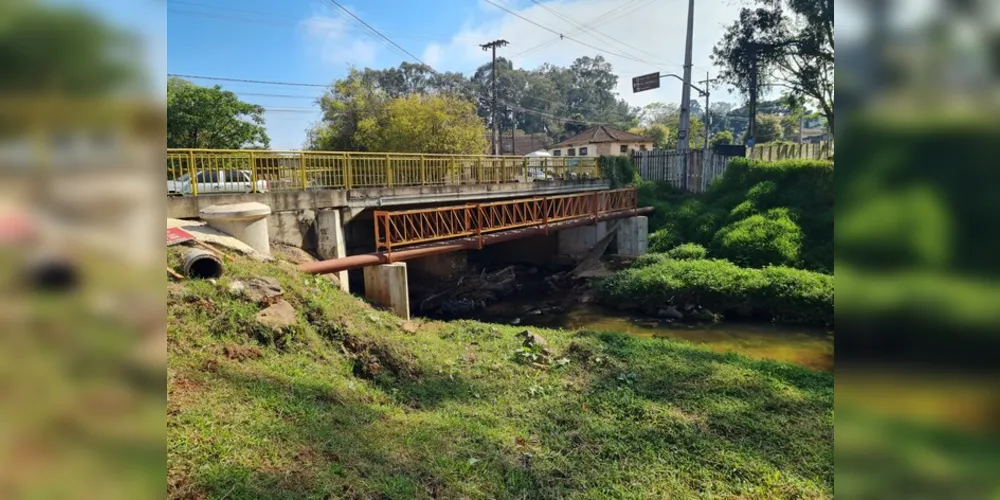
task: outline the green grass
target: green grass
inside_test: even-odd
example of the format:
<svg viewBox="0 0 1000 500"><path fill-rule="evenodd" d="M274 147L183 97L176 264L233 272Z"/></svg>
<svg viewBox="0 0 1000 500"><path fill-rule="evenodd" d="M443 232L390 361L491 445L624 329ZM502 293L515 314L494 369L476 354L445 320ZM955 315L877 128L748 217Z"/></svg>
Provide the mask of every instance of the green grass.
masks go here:
<svg viewBox="0 0 1000 500"><path fill-rule="evenodd" d="M263 332L251 318L261 308L227 292L228 277L216 284L192 281L169 285L168 492L171 498L602 498L831 498L833 494L833 377L787 364L755 361L733 354L719 354L683 343L600 332L577 332L531 329L548 340L554 362L541 368L517 361L520 328L468 322L426 322L413 334L403 330L399 320L333 288L326 280L300 275L281 264L264 264L242 260L227 267L231 277L273 276L281 282L287 298L300 313L299 324L283 333ZM260 356L232 360L223 353L226 346L259 349Z"/></svg>

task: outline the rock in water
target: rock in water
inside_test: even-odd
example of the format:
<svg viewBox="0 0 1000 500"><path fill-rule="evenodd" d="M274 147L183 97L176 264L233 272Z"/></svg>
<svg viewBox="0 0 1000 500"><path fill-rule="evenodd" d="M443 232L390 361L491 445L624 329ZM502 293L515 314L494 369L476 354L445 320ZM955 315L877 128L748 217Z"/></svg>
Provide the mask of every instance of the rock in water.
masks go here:
<svg viewBox="0 0 1000 500"><path fill-rule="evenodd" d="M674 319L679 320L683 319L684 315L673 306L668 306L663 308L662 308L657 312L657 316L664 318L670 318Z"/></svg>

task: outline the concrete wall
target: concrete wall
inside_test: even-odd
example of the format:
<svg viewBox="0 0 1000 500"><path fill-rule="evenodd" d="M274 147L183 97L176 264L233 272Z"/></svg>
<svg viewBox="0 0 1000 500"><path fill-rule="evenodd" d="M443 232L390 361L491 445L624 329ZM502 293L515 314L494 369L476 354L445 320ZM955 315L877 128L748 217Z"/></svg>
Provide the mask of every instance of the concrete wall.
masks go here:
<svg viewBox="0 0 1000 500"><path fill-rule="evenodd" d="M467 252L461 251L448 253L437 254L422 258L407 260L409 277L414 280L441 281L450 279L468 268Z"/></svg>
<svg viewBox="0 0 1000 500"><path fill-rule="evenodd" d="M268 216L268 227L270 239L273 243L278 243L296 247L315 252L316 246L315 219L315 212L311 210L294 210L296 211L276 212Z"/></svg>
<svg viewBox="0 0 1000 500"><path fill-rule="evenodd" d="M558 253L561 255L578 255L583 254L590 250L602 239L608 234L608 221L601 221L594 225L587 225L563 230L558 232Z"/></svg>

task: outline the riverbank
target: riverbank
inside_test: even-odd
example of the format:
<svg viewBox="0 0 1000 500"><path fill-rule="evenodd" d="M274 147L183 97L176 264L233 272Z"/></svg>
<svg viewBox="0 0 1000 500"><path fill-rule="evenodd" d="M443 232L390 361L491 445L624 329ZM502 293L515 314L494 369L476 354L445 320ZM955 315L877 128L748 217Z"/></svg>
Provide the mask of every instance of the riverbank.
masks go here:
<svg viewBox="0 0 1000 500"><path fill-rule="evenodd" d="M787 364L719 353L683 342L585 330L572 331L531 328L493 325L470 321L401 321L341 292L325 279L297 274L292 265L236 260L218 282L188 280L168 285L168 493L171 498L296 498L319 497L384 498L590 498L594 497L683 498L709 494L725 497L758 498L790 497L833 498L833 376ZM281 290L280 298L255 296L253 278L268 279ZM281 327L260 312L285 302L292 312Z"/></svg>

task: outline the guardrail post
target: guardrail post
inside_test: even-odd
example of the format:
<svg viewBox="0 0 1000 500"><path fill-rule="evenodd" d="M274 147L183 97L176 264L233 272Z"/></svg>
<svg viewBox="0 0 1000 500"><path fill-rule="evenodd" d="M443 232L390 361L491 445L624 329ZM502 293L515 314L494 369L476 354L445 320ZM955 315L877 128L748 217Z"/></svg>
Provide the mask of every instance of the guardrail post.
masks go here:
<svg viewBox="0 0 1000 500"><path fill-rule="evenodd" d="M257 173L256 164L254 160L254 155L253 151L248 151L249 157L251 177L251 192L254 193L258 192L257 187Z"/></svg>
<svg viewBox="0 0 1000 500"><path fill-rule="evenodd" d="M195 166L195 157L193 151L188 151L188 173L192 191L192 196L198 196L198 189L197 174Z"/></svg>
<svg viewBox="0 0 1000 500"><path fill-rule="evenodd" d="M484 166L483 168L484 159L484 156L480 156L479 159L478 170L478 174L477 179L478 183L482 183L484 182L483 175Z"/></svg>
<svg viewBox="0 0 1000 500"><path fill-rule="evenodd" d="M306 190L308 185L307 174L306 161L305 152L300 152L299 154L301 177L301 184L302 190Z"/></svg>
<svg viewBox="0 0 1000 500"><path fill-rule="evenodd" d="M426 176L425 157L422 153L420 156L420 182L421 186L426 185Z"/></svg>
<svg viewBox="0 0 1000 500"><path fill-rule="evenodd" d="M350 153L345 153L344 162L344 177L345 189L351 189L353 185L353 164L351 158Z"/></svg>
<svg viewBox="0 0 1000 500"><path fill-rule="evenodd" d="M525 157L523 160L523 170L524 182L528 182L528 159Z"/></svg>
<svg viewBox="0 0 1000 500"><path fill-rule="evenodd" d="M391 166L391 162L390 155L386 153L385 158L386 165L385 167L387 187L393 187L394 183L393 178L393 172Z"/></svg>

